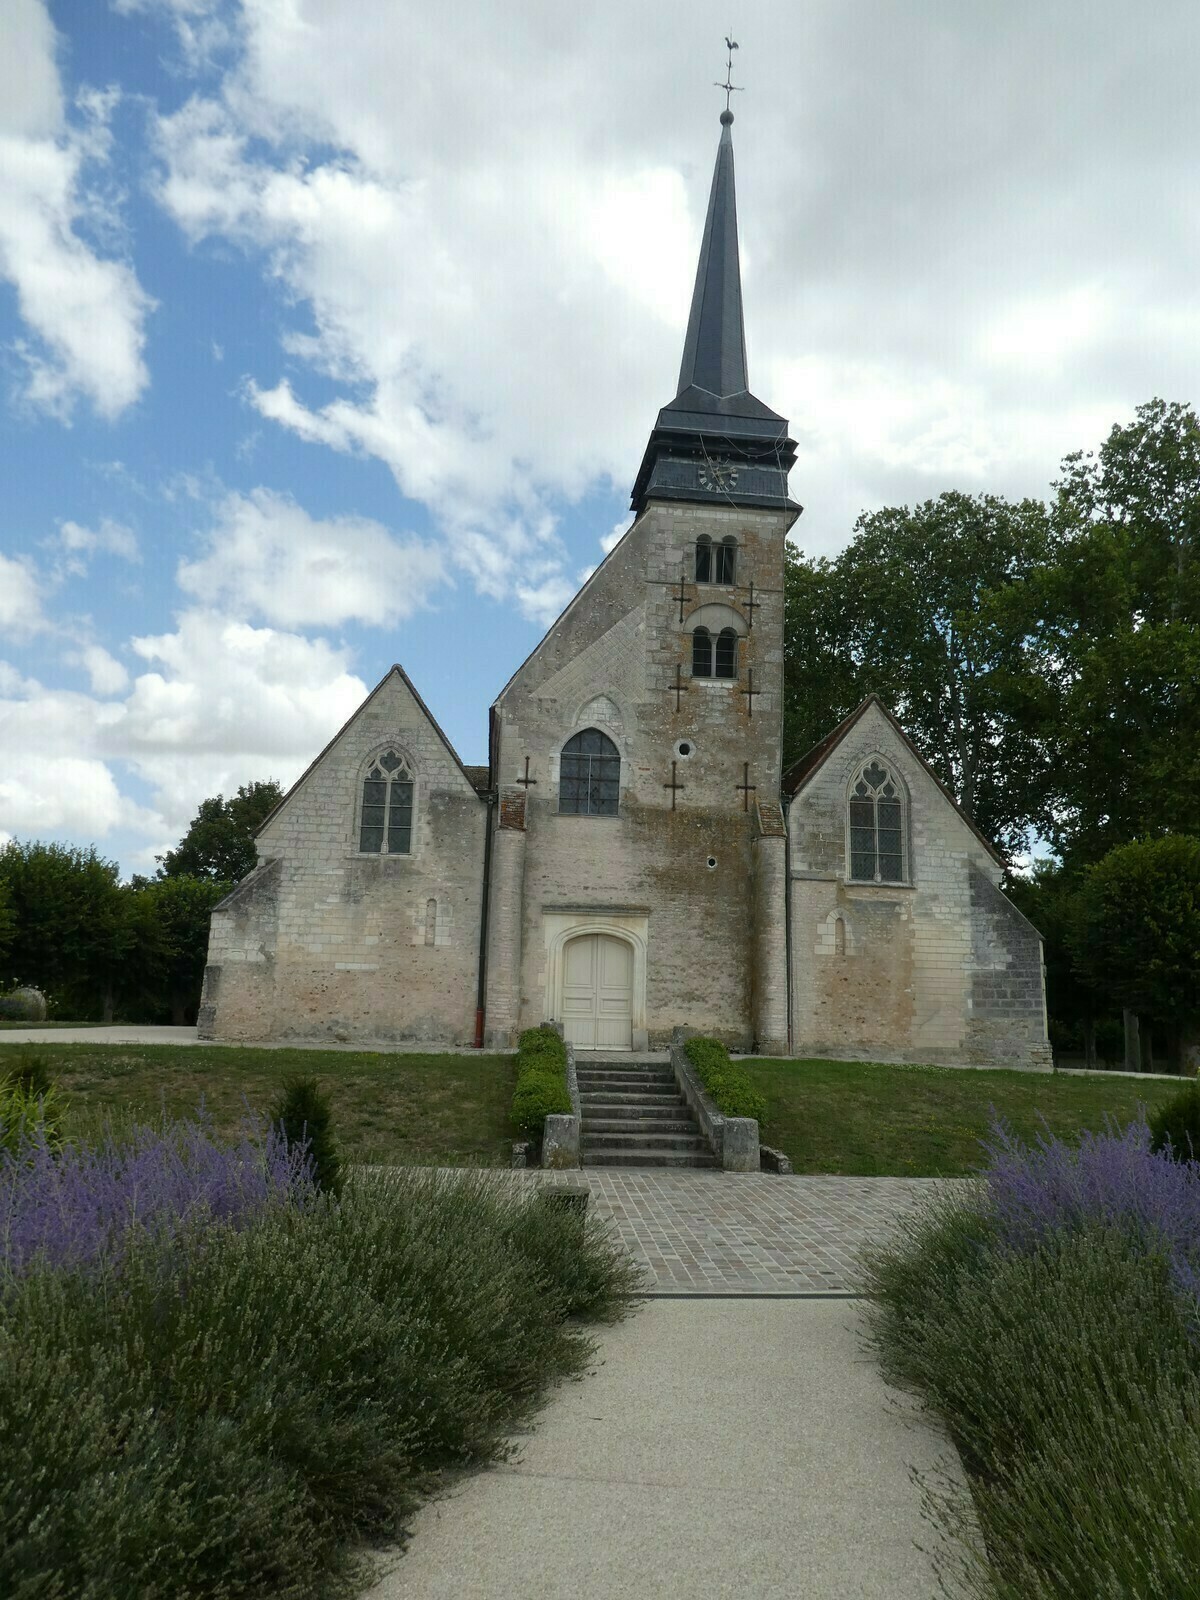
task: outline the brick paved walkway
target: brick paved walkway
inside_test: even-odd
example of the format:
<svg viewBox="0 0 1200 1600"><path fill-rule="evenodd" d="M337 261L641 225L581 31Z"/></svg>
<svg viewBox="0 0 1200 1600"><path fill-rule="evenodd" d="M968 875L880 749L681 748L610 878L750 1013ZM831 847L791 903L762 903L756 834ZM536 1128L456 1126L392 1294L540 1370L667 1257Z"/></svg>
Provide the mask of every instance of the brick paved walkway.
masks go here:
<svg viewBox="0 0 1200 1600"><path fill-rule="evenodd" d="M587 1169L581 1172L522 1174L526 1182L588 1184L596 1213L612 1219L625 1246L643 1263L647 1291L659 1294L786 1294L855 1291L855 1252L865 1240L882 1238L901 1213L949 1181L933 1179L820 1177L641 1170Z"/></svg>

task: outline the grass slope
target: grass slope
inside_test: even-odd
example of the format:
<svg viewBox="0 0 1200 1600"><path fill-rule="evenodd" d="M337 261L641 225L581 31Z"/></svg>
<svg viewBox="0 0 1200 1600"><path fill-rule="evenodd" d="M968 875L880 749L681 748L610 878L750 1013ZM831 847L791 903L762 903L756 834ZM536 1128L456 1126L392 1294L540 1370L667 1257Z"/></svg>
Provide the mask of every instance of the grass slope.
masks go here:
<svg viewBox="0 0 1200 1600"><path fill-rule="evenodd" d="M1181 1083L1131 1076L1127 1079L810 1060L783 1060L749 1057L738 1060L769 1105L762 1138L787 1153L797 1173L896 1176L959 1176L978 1168L982 1155L978 1141L988 1130L992 1107L1024 1138L1035 1137L1046 1118L1052 1132L1073 1140L1083 1128L1102 1130L1106 1113L1123 1124L1135 1117L1140 1103L1151 1111L1178 1092Z"/></svg>
<svg viewBox="0 0 1200 1600"><path fill-rule="evenodd" d="M220 1132L233 1132L248 1108L266 1115L287 1075L315 1075L331 1098L335 1131L344 1159L350 1162L507 1165L513 1136L509 1118L514 1079L513 1057L490 1054L415 1054L236 1047L56 1044L51 1041L0 1047L0 1073L23 1057L41 1058L69 1101L65 1127L68 1137L89 1137L109 1118L118 1123L156 1118L164 1108L171 1117L193 1114L202 1097Z"/></svg>

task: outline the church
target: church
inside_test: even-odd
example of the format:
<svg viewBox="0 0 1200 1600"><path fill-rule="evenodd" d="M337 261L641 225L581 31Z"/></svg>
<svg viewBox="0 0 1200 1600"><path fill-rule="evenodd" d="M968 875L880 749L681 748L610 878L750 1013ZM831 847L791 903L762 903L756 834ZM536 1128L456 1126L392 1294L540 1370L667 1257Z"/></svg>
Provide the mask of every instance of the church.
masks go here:
<svg viewBox="0 0 1200 1600"><path fill-rule="evenodd" d="M464 766L401 666L394 666L268 817L257 838L259 864L214 911L199 1020L200 1038L510 1047L522 1029L554 1020L579 1050L640 1050L664 1045L680 1024L765 1055L1049 1068L1041 937L1001 891L1002 859L940 784L886 707L871 697L787 771L782 768L784 544L802 508L788 496L795 451L786 420L749 392L744 336L731 125L725 110L676 396L657 415L632 492L634 521L491 705L487 767Z"/></svg>

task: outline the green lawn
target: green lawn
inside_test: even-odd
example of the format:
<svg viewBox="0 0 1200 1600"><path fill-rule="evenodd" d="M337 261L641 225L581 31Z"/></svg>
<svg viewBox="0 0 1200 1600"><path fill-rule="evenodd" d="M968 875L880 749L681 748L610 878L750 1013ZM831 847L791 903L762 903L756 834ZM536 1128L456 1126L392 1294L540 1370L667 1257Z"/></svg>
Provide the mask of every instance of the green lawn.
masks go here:
<svg viewBox="0 0 1200 1600"><path fill-rule="evenodd" d="M246 1108L266 1113L284 1076L298 1072L318 1077L331 1096L336 1127L346 1158L355 1162L507 1165L514 1132L508 1119L514 1080L514 1057L476 1054L408 1054L239 1047L57 1044L48 1039L36 1044L0 1045L0 1069L20 1056L40 1056L69 1099L68 1132L87 1138L109 1117L119 1122L194 1111L202 1096L219 1128L233 1130ZM850 1175L953 1176L973 1170L993 1105L1022 1135L1033 1136L1043 1114L1054 1132L1072 1138L1084 1127L1100 1129L1106 1113L1122 1121L1178 1092L1179 1084L1156 1079L1094 1077L746 1057L739 1061L769 1104L763 1139L788 1154L797 1173Z"/></svg>
<svg viewBox="0 0 1200 1600"><path fill-rule="evenodd" d="M346 1159L354 1162L508 1165L514 1133L508 1118L514 1082L514 1057L489 1054L414 1054L235 1047L60 1044L0 1045L0 1071L23 1056L41 1058L68 1098L67 1134L84 1138L95 1133L107 1118L120 1122L193 1112L202 1098L219 1128L232 1131L248 1106L257 1113L267 1113L285 1075L300 1073L317 1077L331 1097L335 1129Z"/></svg>
<svg viewBox="0 0 1200 1600"><path fill-rule="evenodd" d="M1140 1102L1150 1109L1177 1093L1183 1084L1155 1079L1102 1077L783 1059L738 1058L753 1083L768 1099L768 1116L761 1137L788 1155L797 1173L854 1175L953 1176L968 1173L980 1163L979 1137L987 1132L991 1106L1022 1136L1033 1137L1045 1118L1053 1132L1070 1139L1084 1128L1101 1130L1106 1113L1123 1123L1135 1116Z"/></svg>

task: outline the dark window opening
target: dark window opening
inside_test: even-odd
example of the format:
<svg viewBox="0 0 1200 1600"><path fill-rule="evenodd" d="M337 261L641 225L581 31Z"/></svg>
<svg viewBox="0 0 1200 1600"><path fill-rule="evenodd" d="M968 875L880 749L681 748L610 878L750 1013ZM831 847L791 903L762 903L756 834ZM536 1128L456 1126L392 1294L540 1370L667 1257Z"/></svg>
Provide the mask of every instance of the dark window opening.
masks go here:
<svg viewBox="0 0 1200 1600"><path fill-rule="evenodd" d="M712 583L732 586L735 582L736 541L731 537L725 539L721 544L713 547L712 558Z"/></svg>
<svg viewBox="0 0 1200 1600"><path fill-rule="evenodd" d="M716 637L701 625L695 629L692 636L692 676L736 679L738 664L738 636L733 628L725 628Z"/></svg>
<svg viewBox="0 0 1200 1600"><path fill-rule="evenodd" d="M701 626L694 630L692 638L692 674L695 678L712 676L712 637L707 629Z"/></svg>
<svg viewBox="0 0 1200 1600"><path fill-rule="evenodd" d="M715 657L714 676L731 679L737 677L737 636L734 630L728 628L721 631L715 642Z"/></svg>
<svg viewBox="0 0 1200 1600"><path fill-rule="evenodd" d="M619 802L620 756L616 746L606 735L596 729L587 729L571 738L563 747L560 764L559 809L561 813L587 815L617 815Z"/></svg>
<svg viewBox="0 0 1200 1600"><path fill-rule="evenodd" d="M713 549L711 539L706 535L702 535L697 539L696 550L696 562L695 575L697 583L707 583L711 581L711 577Z"/></svg>

